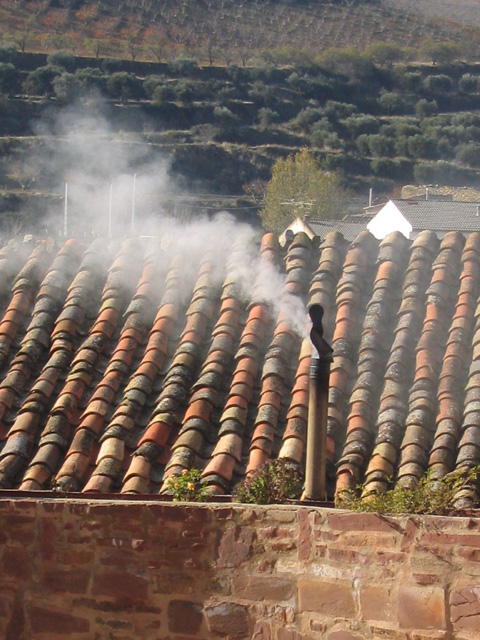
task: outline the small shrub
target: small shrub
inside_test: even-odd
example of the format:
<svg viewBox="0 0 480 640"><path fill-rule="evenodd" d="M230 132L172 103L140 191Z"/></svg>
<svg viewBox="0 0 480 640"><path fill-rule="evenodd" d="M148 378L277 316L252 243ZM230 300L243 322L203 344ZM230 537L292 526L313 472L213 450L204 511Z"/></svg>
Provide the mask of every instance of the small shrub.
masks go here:
<svg viewBox="0 0 480 640"><path fill-rule="evenodd" d="M76 65L76 58L72 53L63 51L55 51L57 52L50 53L47 57L47 64L60 67L71 73L74 72Z"/></svg>
<svg viewBox="0 0 480 640"><path fill-rule="evenodd" d="M250 476L239 483L235 489L234 494L234 499L239 502L254 504L270 504L281 503L288 499L295 499L300 497L301 491L301 477L298 471L294 468L292 464L284 460L279 459L267 462Z"/></svg>
<svg viewBox="0 0 480 640"><path fill-rule="evenodd" d="M424 89L428 92L432 94L439 94L448 93L453 91L453 83L450 77L443 74L437 75L431 75L424 79L423 84Z"/></svg>
<svg viewBox="0 0 480 640"><path fill-rule="evenodd" d="M425 99L420 99L415 106L415 112L418 118L422 119L434 116L438 113L438 105L435 100L429 101Z"/></svg>
<svg viewBox="0 0 480 640"><path fill-rule="evenodd" d="M194 468L188 470L184 468L182 475L169 477L167 482L169 493L171 493L174 501L192 501L201 502L206 500L208 493L206 486L206 481L201 476L201 470Z"/></svg>
<svg viewBox="0 0 480 640"><path fill-rule="evenodd" d="M359 497L357 491L344 491L337 500L336 506L360 512L373 512L391 514L446 515L451 515L457 510L455 506L455 498L458 491L462 488L477 482L480 472L480 466L476 466L466 472L454 472L438 479L433 477L431 471L422 477L414 488L407 488L397 485L392 489L384 493L375 492ZM362 492L362 486L357 489Z"/></svg>

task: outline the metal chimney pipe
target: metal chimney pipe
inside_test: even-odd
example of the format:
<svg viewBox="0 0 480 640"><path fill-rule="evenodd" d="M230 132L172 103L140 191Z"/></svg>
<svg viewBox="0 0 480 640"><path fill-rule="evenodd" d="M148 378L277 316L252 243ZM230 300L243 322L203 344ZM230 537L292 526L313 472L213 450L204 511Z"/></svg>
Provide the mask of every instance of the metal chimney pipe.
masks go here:
<svg viewBox="0 0 480 640"><path fill-rule="evenodd" d="M301 500L326 500L326 455L329 381L333 350L324 339L322 321L324 311L322 305L312 305L309 310L312 326L310 337L313 345L310 370L309 395L307 434L306 466L305 485Z"/></svg>

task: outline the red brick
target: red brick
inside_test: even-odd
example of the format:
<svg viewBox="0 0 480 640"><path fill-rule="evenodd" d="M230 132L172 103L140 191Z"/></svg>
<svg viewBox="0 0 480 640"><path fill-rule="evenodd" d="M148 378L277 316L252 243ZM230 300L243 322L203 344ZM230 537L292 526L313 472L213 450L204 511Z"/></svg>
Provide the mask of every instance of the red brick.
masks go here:
<svg viewBox="0 0 480 640"><path fill-rule="evenodd" d="M451 593L450 602L450 614L454 630L465 629L476 631L480 630L480 585L466 586L456 590Z"/></svg>
<svg viewBox="0 0 480 640"><path fill-rule="evenodd" d="M90 570L83 570L79 568L76 568L71 570L66 570L52 569L44 571L43 576L42 585L53 592L61 592L77 594L85 593L87 589L90 577Z"/></svg>
<svg viewBox="0 0 480 640"><path fill-rule="evenodd" d="M419 528L416 522L412 518L408 518L404 531L403 537L401 543L401 551L409 551L412 545L415 542Z"/></svg>
<svg viewBox="0 0 480 640"><path fill-rule="evenodd" d="M326 640L365 640L365 636L354 633L348 630L334 630L327 635Z"/></svg>
<svg viewBox="0 0 480 640"><path fill-rule="evenodd" d="M145 579L126 572L108 572L95 575L93 579L92 595L97 595L116 598L122 598L142 600L146 600L148 591L148 581Z"/></svg>
<svg viewBox="0 0 480 640"><path fill-rule="evenodd" d="M403 565L406 560L406 554L403 552L395 552L381 551L377 551L375 555L376 555L376 562L381 566L398 564Z"/></svg>
<svg viewBox="0 0 480 640"><path fill-rule="evenodd" d="M329 513L327 517L329 527L334 530L347 531L347 532L358 531L381 532L391 532L397 529L398 524L391 518L374 513L364 513L338 512L336 513Z"/></svg>
<svg viewBox="0 0 480 640"><path fill-rule="evenodd" d="M421 544L430 546L430 544L437 545L439 544L444 545L459 545L465 547L471 547L480 548L480 533L461 534L453 532L451 533L446 533L439 531L433 531L431 532L425 532L421 535L420 542Z"/></svg>
<svg viewBox="0 0 480 640"><path fill-rule="evenodd" d="M69 612L31 606L27 609L31 627L33 633L42 633L59 634L65 636L76 633L85 633L90 631L90 622L86 619L75 616Z"/></svg>
<svg viewBox="0 0 480 640"><path fill-rule="evenodd" d="M176 633L196 634L200 631L203 620L202 606L196 603L182 600L172 600L168 606L168 622L170 631Z"/></svg>
<svg viewBox="0 0 480 640"><path fill-rule="evenodd" d="M329 558L334 562L341 564L345 563L363 565L371 563L371 554L367 553L363 550L341 549L328 548L328 554Z"/></svg>
<svg viewBox="0 0 480 640"><path fill-rule="evenodd" d="M457 547L456 550L456 554L460 557L473 562L480 562L480 549L471 548Z"/></svg>
<svg viewBox="0 0 480 640"><path fill-rule="evenodd" d="M250 619L247 607L229 602L225 602L217 605L205 607L205 611L210 632L215 634L233 639L243 640L250 636Z"/></svg>
<svg viewBox="0 0 480 640"><path fill-rule="evenodd" d="M298 515L299 528L298 547L298 559L301 561L305 561L310 558L312 547L312 531L309 519L309 512L304 510L299 510Z"/></svg>
<svg viewBox="0 0 480 640"><path fill-rule="evenodd" d="M296 586L293 580L272 575L266 577L250 576L247 574L240 574L234 579L233 586L233 593L241 598L258 601L265 600L271 600L276 601L287 600L293 596Z"/></svg>
<svg viewBox="0 0 480 640"><path fill-rule="evenodd" d="M343 584L333 583L316 580L300 579L298 584L299 596L299 612L308 611L317 612L327 615L342 617L349 617L355 615L355 604L350 586Z"/></svg>
<svg viewBox="0 0 480 640"><path fill-rule="evenodd" d="M57 535L55 521L51 520L47 518L42 518L41 525L41 543L42 555L44 559L51 559L54 557L56 549L56 537Z"/></svg>
<svg viewBox="0 0 480 640"><path fill-rule="evenodd" d="M10 547L5 547L3 554L3 574L18 581L26 581L31 578L32 570L31 560L26 553L24 548Z"/></svg>
<svg viewBox="0 0 480 640"><path fill-rule="evenodd" d="M11 610L9 619L5 629L5 640L19 640L26 637L24 634L25 618L24 609L20 592L17 592Z"/></svg>
<svg viewBox="0 0 480 640"><path fill-rule="evenodd" d="M371 620L378 621L390 622L395 620L395 616L393 608L390 590L384 586L371 586L367 585L360 588L360 602L362 618L367 621Z"/></svg>
<svg viewBox="0 0 480 640"><path fill-rule="evenodd" d="M428 587L408 586L406 587L400 587L398 595L398 607L399 623L401 628L433 629L442 630L446 628L445 594L443 589L438 587Z"/></svg>
<svg viewBox="0 0 480 640"><path fill-rule="evenodd" d="M140 613L151 614L157 616L163 612L158 606L154 606L150 601L129 600L125 598L120 598L113 600L102 600L98 598L95 599L83 597L75 598L72 603L74 608L78 607L90 609L97 611L108 612L115 612L119 613L132 611L136 615Z"/></svg>
<svg viewBox="0 0 480 640"><path fill-rule="evenodd" d="M251 528L235 526L227 529L221 538L218 550L218 557L217 566L221 568L236 567L246 560L250 554L254 537L254 532Z"/></svg>
<svg viewBox="0 0 480 640"><path fill-rule="evenodd" d="M417 584L424 585L431 585L440 583L440 578L437 574L423 573L412 573L412 577Z"/></svg>

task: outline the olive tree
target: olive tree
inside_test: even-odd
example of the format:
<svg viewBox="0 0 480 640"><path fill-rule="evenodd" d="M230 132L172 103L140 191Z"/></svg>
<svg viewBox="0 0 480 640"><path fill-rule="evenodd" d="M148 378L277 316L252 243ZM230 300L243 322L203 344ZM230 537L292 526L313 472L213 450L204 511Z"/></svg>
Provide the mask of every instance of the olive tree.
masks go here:
<svg viewBox="0 0 480 640"><path fill-rule="evenodd" d="M294 155L290 155L285 159L280 158L275 163L272 170L272 176L267 186L264 203L264 207L260 214L264 227L269 230L280 232L284 230L295 217L307 214L313 218L322 219L336 217L340 215L343 203L347 197L347 193L343 186L339 173L322 171L312 154L306 149Z"/></svg>

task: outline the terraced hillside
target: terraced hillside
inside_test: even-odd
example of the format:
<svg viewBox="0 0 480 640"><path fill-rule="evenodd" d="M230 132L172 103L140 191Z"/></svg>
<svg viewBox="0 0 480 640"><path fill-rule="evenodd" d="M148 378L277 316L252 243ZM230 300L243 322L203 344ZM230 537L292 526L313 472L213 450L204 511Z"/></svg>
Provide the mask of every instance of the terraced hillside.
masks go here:
<svg viewBox="0 0 480 640"><path fill-rule="evenodd" d="M184 49L206 60L213 58L227 64L233 59L246 62L262 51L286 46L318 53L328 48L354 45L363 47L376 40L395 41L404 46L416 47L427 38L462 41L461 26L451 21L451 12L432 13L432 3L395 2L390 0L349 2L340 0L293 3L274 0L204 0L197 2L182 0L115 0L66 2L46 0L18 1L0 0L0 19L5 35L10 34L23 49L39 51L67 48L83 54L96 54L143 59L165 59ZM457 16L469 18L472 11L471 0L463 0Z"/></svg>

